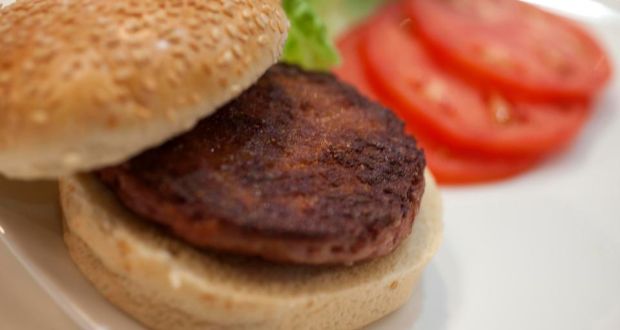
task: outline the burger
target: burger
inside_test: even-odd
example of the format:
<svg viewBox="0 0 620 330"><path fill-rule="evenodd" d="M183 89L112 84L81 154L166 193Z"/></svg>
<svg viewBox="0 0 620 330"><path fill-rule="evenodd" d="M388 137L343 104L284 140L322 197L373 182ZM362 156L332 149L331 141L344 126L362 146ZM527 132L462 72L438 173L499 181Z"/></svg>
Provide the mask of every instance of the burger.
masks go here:
<svg viewBox="0 0 620 330"><path fill-rule="evenodd" d="M64 235L68 251L82 273L110 302L151 329L350 329L362 327L394 311L408 300L426 266L441 242L441 204L438 192L415 140L404 132L404 124L385 108L370 101L332 75L279 62L290 25L279 0L147 0L141 1L31 0L0 9L0 173L16 179L59 179Z"/></svg>

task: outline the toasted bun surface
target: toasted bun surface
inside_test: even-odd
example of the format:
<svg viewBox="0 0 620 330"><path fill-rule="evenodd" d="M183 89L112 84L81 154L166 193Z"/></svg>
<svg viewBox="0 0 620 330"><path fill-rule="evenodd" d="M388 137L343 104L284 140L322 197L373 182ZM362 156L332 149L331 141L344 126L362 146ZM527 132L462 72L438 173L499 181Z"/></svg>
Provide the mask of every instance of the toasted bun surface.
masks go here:
<svg viewBox="0 0 620 330"><path fill-rule="evenodd" d="M180 1L146 0L142 1L41 0L20 2L0 10L0 172L10 177L30 179L56 177L120 162L143 150L191 128L201 118L207 116L255 82L279 58L289 24L278 0L198 1Z"/></svg>
<svg viewBox="0 0 620 330"><path fill-rule="evenodd" d="M173 239L130 213L91 175L83 175L60 180L61 200L65 218L65 240L73 259L83 273L107 299L149 327L155 329L352 329L361 327L395 310L407 301L424 267L437 250L441 240L441 201L432 177L427 177L427 184L420 211L414 223L413 233L396 251L385 257L351 267L310 267L273 264L262 260L201 252Z"/></svg>

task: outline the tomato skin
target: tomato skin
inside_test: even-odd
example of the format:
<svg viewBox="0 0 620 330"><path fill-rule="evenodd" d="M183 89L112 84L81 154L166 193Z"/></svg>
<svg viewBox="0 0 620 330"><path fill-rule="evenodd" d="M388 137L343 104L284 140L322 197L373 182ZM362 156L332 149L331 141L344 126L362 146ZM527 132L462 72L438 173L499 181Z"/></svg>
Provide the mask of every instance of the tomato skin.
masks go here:
<svg viewBox="0 0 620 330"><path fill-rule="evenodd" d="M436 142L419 134L412 133L421 147L425 152L427 163L436 179L440 184L449 185L460 185L498 181L509 178L522 173L538 165L541 161L542 157L523 158L515 159L489 158L477 156L467 156L447 149Z"/></svg>
<svg viewBox="0 0 620 330"><path fill-rule="evenodd" d="M567 101L588 102L600 92L612 75L611 62L600 45L582 28L568 20L543 11L531 5L514 0L458 0L452 1L420 0L406 0L404 10L411 19L416 34L434 54L460 75L485 88L492 88L521 99L528 99L536 101Z"/></svg>
<svg viewBox="0 0 620 330"><path fill-rule="evenodd" d="M512 101L494 92L480 90L447 70L433 58L402 22L408 22L400 13L400 7L390 6L374 19L365 39L365 46L360 49L369 78L384 101L388 100L395 112L409 124L415 132L440 141L444 145L463 154L502 158L533 158L558 150L565 146L576 136L589 114L586 105L581 103L569 103L565 105ZM495 108L511 110L505 123L498 119Z"/></svg>
<svg viewBox="0 0 620 330"><path fill-rule="evenodd" d="M361 57L359 55L361 45L367 34L368 25L359 25L346 33L342 38L338 40L337 45L343 59L339 67L335 68L333 72L336 76L345 82L355 86L362 94L372 100L377 100L379 99L361 67L363 66Z"/></svg>

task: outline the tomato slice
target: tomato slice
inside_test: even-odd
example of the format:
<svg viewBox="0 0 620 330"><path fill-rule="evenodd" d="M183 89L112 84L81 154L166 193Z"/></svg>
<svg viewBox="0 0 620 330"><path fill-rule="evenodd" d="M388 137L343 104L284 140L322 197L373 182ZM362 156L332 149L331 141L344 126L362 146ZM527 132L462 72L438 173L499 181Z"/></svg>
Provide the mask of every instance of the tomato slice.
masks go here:
<svg viewBox="0 0 620 330"><path fill-rule="evenodd" d="M428 136L455 150L473 154L495 157L532 157L558 150L572 140L582 126L589 114L585 104L570 103L566 104L527 103L511 100L495 92L487 92L476 88L444 68L432 58L424 47L409 30L407 23L400 14L400 8L392 6L376 17L361 49L370 78L379 93L387 96L397 113L409 123L415 132Z"/></svg>
<svg viewBox="0 0 620 330"><path fill-rule="evenodd" d="M405 9L421 38L432 50L464 75L488 87L500 90L504 93L537 100L586 100L592 98L607 82L611 74L611 64L603 49L581 28L571 21L543 11L535 7L516 0L453 0L449 1L427 0L406 0Z"/></svg>
<svg viewBox="0 0 620 330"><path fill-rule="evenodd" d="M343 59L343 60L340 66L334 69L334 74L344 81L354 86L363 94L367 97L373 100L379 100L371 86L362 69L363 64L359 54L360 47L368 29L368 25L359 25L346 33L342 38L338 40L337 45Z"/></svg>
<svg viewBox="0 0 620 330"><path fill-rule="evenodd" d="M425 152L427 163L432 172L439 183L454 185L477 183L495 181L508 178L526 171L539 163L542 158L525 158L513 159L491 158L462 155L447 148L439 144L435 140L427 138L419 134L415 134L416 139Z"/></svg>
<svg viewBox="0 0 620 330"><path fill-rule="evenodd" d="M443 147L431 138L421 136L418 132L416 139L425 152L428 165L440 184L460 184L482 182L503 179L524 171L537 163L538 159L503 159L483 158L458 154ZM338 43L343 59L343 65L334 71L337 76L362 90L368 95L378 96L368 77L362 61L360 59L359 47L364 40L367 27L359 27L348 32Z"/></svg>

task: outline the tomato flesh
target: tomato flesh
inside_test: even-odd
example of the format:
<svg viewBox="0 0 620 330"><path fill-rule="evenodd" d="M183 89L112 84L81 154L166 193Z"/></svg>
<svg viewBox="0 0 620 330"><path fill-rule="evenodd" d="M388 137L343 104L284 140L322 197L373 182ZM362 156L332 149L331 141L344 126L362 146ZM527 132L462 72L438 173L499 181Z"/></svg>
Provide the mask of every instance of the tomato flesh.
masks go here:
<svg viewBox="0 0 620 330"><path fill-rule="evenodd" d="M446 184L461 184L491 181L506 178L523 171L535 165L539 161L535 159L506 160L463 155L445 148L437 143L431 138L425 138L416 132L416 139L425 152L428 165L439 183ZM360 59L359 49L365 38L368 27L362 27L349 31L338 43L343 59L343 65L335 70L335 74L341 79L357 87L360 91L377 99L383 99L376 92L368 77L364 64ZM413 130L408 130L411 134Z"/></svg>
<svg viewBox="0 0 620 330"><path fill-rule="evenodd" d="M589 100L598 93L611 76L611 64L603 49L581 28L568 20L543 11L531 5L515 0L453 0L449 1L427 0L406 0L405 10L410 17L417 33L431 50L465 76L489 88L497 89L504 93L534 100Z"/></svg>
<svg viewBox="0 0 620 330"><path fill-rule="evenodd" d="M443 67L442 63L435 61L421 43L409 30L408 21L401 15L398 7L390 7L376 17L368 31L361 51L371 81L375 82L379 93L385 95L396 112L418 133L432 138L453 149L466 153L488 157L534 157L560 149L574 138L589 114L584 103L531 103L509 99L498 93L478 89Z"/></svg>

